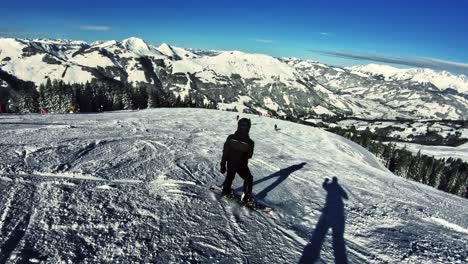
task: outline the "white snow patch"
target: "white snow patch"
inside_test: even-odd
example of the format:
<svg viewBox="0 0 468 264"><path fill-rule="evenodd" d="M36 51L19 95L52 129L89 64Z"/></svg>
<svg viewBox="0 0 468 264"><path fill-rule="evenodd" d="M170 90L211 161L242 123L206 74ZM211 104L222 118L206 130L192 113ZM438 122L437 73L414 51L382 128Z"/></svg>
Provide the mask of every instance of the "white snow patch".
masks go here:
<svg viewBox="0 0 468 264"><path fill-rule="evenodd" d="M315 107L314 106L313 110L316 114L320 115L325 114L330 115L334 115L334 113L330 111L326 108L320 105L319 105Z"/></svg>
<svg viewBox="0 0 468 264"><path fill-rule="evenodd" d="M265 97L263 100L263 102L266 108L276 111L278 111L279 107L280 106L269 97Z"/></svg>
<svg viewBox="0 0 468 264"><path fill-rule="evenodd" d="M128 81L131 82L147 82L146 78L145 73L141 68L138 62L134 59L131 59L126 66L126 71L128 74Z"/></svg>
<svg viewBox="0 0 468 264"><path fill-rule="evenodd" d="M114 64L111 59L107 57L102 55L97 51L92 51L94 52L77 55L69 60L69 61L76 64L91 67L102 67L104 68L110 66L114 66Z"/></svg>
<svg viewBox="0 0 468 264"><path fill-rule="evenodd" d="M446 220L439 218L435 217L431 217L428 219L435 223L439 224L456 231L462 233L467 234L468 236L468 229L460 226L456 224L451 223Z"/></svg>

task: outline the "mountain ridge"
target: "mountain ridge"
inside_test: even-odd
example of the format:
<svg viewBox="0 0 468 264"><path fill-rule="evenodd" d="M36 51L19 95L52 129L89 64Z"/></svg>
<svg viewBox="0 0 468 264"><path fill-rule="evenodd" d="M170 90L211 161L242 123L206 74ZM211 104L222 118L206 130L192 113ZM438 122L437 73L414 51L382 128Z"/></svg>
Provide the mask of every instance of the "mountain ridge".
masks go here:
<svg viewBox="0 0 468 264"><path fill-rule="evenodd" d="M263 54L255 54L238 51L208 51L180 48L163 43L159 47L149 44L141 39L133 37L119 41L87 42L68 40L30 40L6 38L0 38L0 69L24 81L32 81L38 86L48 80L62 80L66 83L85 83L96 79L101 81L112 80L135 87L146 87L150 90L161 91L175 97L180 97L182 101L195 100L199 106L208 102L216 104L218 109L222 109L280 116L304 117L324 114L333 115L349 115L367 118L396 118L419 119L423 118L446 119L468 119L468 96L463 87L440 87L430 82L417 81L410 78L388 78L367 72L362 68L344 68L329 66L319 62L290 58L277 58Z"/></svg>

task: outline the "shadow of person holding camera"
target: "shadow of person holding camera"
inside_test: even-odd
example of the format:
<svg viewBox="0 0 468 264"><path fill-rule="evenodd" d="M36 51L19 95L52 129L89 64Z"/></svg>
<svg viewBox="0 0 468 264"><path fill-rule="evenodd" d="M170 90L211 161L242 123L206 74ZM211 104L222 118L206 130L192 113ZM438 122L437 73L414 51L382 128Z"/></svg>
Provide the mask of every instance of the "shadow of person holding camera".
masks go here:
<svg viewBox="0 0 468 264"><path fill-rule="evenodd" d="M311 263L315 263L319 258L322 245L326 234L329 228L331 228L333 233L332 235L335 263L345 264L348 263L344 238L345 221L344 206L343 199L349 199L343 188L338 183L338 179L334 176L331 182L327 177L321 186L327 191L326 203L312 236L306 247L304 248L302 256L299 262L300 264Z"/></svg>

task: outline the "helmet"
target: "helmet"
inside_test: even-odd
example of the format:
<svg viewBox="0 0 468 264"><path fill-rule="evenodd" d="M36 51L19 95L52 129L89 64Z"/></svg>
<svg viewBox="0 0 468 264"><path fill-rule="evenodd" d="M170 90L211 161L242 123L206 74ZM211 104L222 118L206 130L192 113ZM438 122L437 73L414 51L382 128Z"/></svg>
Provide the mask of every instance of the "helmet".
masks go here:
<svg viewBox="0 0 468 264"><path fill-rule="evenodd" d="M251 123L250 119L245 118L241 118L238 122L238 129L237 129L239 132L248 133L251 127Z"/></svg>

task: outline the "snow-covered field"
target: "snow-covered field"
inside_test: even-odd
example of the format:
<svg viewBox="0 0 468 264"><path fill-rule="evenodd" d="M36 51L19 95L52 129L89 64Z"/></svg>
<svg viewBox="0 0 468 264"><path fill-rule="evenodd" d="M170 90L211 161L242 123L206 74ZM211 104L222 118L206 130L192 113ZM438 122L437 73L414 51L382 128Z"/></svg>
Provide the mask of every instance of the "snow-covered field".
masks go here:
<svg viewBox="0 0 468 264"><path fill-rule="evenodd" d="M218 171L222 145L227 135L235 130L237 113L197 109L154 109L150 110L92 114L60 115L0 115L0 233L0 263L21 261L58 263L297 263L321 215L327 193L322 187L323 179L336 177L349 198L345 203L345 237L348 260L352 263L463 263L468 261L468 204L465 199L392 175L365 149L341 137L315 128L273 119L251 116L253 126L250 133L257 146L250 165L254 178L254 194L276 209L270 216L252 211L216 197L208 188L223 181L223 177ZM332 234L328 234L322 249L321 260L325 263L333 263ZM241 186L242 182L237 178L235 185ZM279 131L272 129L277 123Z"/></svg>
<svg viewBox="0 0 468 264"><path fill-rule="evenodd" d="M410 151L417 154L420 150L422 154L430 156L434 156L436 158L442 159L442 158L446 159L451 158L456 159L460 159L468 163L468 143L462 145L457 147L441 146L429 146L417 144L397 142L391 142L401 148L405 148Z"/></svg>

